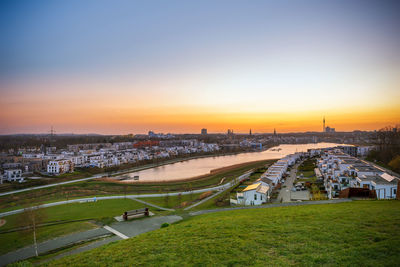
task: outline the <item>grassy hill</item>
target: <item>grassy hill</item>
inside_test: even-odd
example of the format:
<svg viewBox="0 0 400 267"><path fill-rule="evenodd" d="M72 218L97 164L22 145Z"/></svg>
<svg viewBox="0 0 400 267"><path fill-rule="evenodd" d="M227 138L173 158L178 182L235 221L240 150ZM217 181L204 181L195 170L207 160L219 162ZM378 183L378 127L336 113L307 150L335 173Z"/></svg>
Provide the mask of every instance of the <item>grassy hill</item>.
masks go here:
<svg viewBox="0 0 400 267"><path fill-rule="evenodd" d="M145 205L129 199L113 199L111 200L103 200L95 202L83 203L75 203L51 207L42 209L42 213L46 216L41 223L45 223L50 224L38 228L37 234L38 242L40 242L74 232L82 231L97 227L88 221L103 221L108 222L114 216L120 215L127 210L136 209L145 207ZM22 231L8 232L7 231L18 228L19 224L25 225L23 222L17 222L25 215L17 214L4 217L6 224L0 228L0 240L4 241L0 243L0 255L28 245L32 245L32 234L28 234ZM30 220L25 220L27 225Z"/></svg>
<svg viewBox="0 0 400 267"><path fill-rule="evenodd" d="M248 210L226 211L193 217L171 226L126 240L120 241L83 253L48 263L49 266L87 266L106 265L121 266L144 265L158 266L175 265L250 265L271 266L302 265L311 266L322 265L331 266L335 265L358 266L394 266L400 263L400 201L356 201L349 203L303 206Z"/></svg>

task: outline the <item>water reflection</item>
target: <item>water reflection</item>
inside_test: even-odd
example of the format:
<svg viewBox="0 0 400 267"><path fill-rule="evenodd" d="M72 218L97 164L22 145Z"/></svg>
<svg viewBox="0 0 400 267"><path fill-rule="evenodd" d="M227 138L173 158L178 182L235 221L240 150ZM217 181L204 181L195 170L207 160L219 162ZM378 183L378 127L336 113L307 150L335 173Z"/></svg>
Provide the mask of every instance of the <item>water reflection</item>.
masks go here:
<svg viewBox="0 0 400 267"><path fill-rule="evenodd" d="M280 145L261 152L243 153L234 155L210 157L189 160L161 166L124 175L132 178L128 180L132 182L135 175L139 175L140 181L166 181L177 180L208 174L211 170L232 165L243 163L251 161L273 159L277 159L296 152L304 152L308 149L317 148L323 148L336 146L341 144L327 143L317 143L315 144L295 144L297 145L288 144Z"/></svg>

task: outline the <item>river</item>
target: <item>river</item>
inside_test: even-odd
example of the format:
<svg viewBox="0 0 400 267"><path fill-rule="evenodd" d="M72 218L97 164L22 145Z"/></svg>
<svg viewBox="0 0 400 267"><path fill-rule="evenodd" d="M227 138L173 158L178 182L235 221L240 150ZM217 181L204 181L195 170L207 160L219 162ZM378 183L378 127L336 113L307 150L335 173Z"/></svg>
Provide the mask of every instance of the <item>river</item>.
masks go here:
<svg viewBox="0 0 400 267"><path fill-rule="evenodd" d="M134 172L124 175L131 178L124 181L133 182L133 176L139 176L139 181L167 181L180 180L207 174L212 170L224 167L247 162L260 160L277 159L296 152L305 152L309 149L333 147L342 144L326 143L315 143L311 144L283 144L264 151L222 156L209 157L194 159L184 161L165 165L140 171Z"/></svg>

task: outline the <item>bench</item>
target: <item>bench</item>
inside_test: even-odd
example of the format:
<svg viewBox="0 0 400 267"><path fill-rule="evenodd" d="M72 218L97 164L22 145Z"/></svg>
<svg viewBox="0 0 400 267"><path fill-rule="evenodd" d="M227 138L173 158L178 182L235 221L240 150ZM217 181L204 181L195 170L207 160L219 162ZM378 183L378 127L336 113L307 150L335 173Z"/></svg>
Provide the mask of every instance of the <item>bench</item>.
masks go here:
<svg viewBox="0 0 400 267"><path fill-rule="evenodd" d="M129 219L129 217L142 214L145 216L149 216L149 208L141 208L143 209L138 209L129 211L125 211L123 214L123 218L125 221Z"/></svg>

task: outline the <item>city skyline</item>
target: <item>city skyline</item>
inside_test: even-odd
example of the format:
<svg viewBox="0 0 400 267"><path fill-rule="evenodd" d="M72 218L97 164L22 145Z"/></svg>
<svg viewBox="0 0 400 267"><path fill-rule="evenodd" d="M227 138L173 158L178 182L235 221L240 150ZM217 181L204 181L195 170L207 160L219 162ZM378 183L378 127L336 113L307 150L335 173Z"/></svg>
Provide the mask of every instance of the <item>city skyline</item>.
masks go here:
<svg viewBox="0 0 400 267"><path fill-rule="evenodd" d="M374 130L400 123L400 50L400 37L399 4L395 1L335 1L329 2L311 1L256 1L249 3L230 1L191 3L176 1L147 3L132 1L120 1L118 5L108 1L71 1L54 4L50 1L3 1L0 5L0 32L3 38L0 48L1 61L0 66L0 134L29 133L46 133L52 124L59 133L88 133L113 134L146 133L150 130L167 133L199 133L202 128L207 128L210 133L233 129L238 133L247 133L251 127L253 133L272 132L275 127L278 132L292 132L321 131L321 119L325 114L328 125L337 131Z"/></svg>

